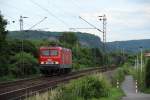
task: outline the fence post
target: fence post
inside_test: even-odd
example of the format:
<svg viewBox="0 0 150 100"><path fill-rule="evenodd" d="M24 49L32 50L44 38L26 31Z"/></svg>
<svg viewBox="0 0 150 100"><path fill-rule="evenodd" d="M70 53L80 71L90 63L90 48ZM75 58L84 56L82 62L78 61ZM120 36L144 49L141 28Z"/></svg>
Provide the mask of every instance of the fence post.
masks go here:
<svg viewBox="0 0 150 100"><path fill-rule="evenodd" d="M117 88L119 88L119 81L117 79Z"/></svg>
<svg viewBox="0 0 150 100"><path fill-rule="evenodd" d="M135 85L136 89L136 94L138 91L137 80L136 80L135 84L136 82L136 87Z"/></svg>

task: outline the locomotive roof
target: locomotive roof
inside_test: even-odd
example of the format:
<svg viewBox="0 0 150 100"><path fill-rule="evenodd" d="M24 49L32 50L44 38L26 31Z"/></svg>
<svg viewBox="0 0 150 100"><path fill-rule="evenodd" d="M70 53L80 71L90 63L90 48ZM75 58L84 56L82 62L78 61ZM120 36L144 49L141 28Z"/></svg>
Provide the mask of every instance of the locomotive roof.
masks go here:
<svg viewBox="0 0 150 100"><path fill-rule="evenodd" d="M54 47L50 46L42 46L44 47L40 47L40 49L58 49L62 50L60 49L71 50L69 49L58 46L52 46Z"/></svg>

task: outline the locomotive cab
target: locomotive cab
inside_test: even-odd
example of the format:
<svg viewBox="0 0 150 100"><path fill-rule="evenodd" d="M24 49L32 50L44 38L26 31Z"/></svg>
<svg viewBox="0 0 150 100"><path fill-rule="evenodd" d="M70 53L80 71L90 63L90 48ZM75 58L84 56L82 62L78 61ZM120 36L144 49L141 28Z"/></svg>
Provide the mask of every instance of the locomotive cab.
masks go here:
<svg viewBox="0 0 150 100"><path fill-rule="evenodd" d="M44 49L40 51L40 64L42 65L46 65L44 66L52 64L51 65L53 64L56 65L60 64L59 58L60 60L60 54L58 50L56 49Z"/></svg>
<svg viewBox="0 0 150 100"><path fill-rule="evenodd" d="M67 73L71 70L72 58L71 50L69 49L64 48L60 47L41 47L40 50L40 54L39 59L40 69L42 73L48 75L46 74L61 73Z"/></svg>

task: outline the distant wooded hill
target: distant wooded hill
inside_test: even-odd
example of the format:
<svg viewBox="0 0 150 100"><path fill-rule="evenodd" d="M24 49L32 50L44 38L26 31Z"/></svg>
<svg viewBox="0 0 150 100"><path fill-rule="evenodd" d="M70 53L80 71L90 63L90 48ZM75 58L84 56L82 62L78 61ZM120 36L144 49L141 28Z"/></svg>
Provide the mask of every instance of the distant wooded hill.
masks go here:
<svg viewBox="0 0 150 100"><path fill-rule="evenodd" d="M141 47L145 50L150 50L150 39L145 39L141 40L136 40L122 41L108 42L107 44L111 51L112 50L119 50L123 49L127 52L135 52L135 53L140 51L140 47Z"/></svg>
<svg viewBox="0 0 150 100"><path fill-rule="evenodd" d="M24 32L16 31L10 31L8 35L8 38L22 39L35 40L44 40L57 41L62 34L64 32L56 32L40 31L22 31ZM102 43L99 37L98 36L87 33L75 32L74 33L76 34L81 45L89 47L95 47L100 48L102 47Z"/></svg>
<svg viewBox="0 0 150 100"><path fill-rule="evenodd" d="M21 39L38 40L46 40L57 41L60 36L61 36L63 32L55 32L39 31L26 31L22 32L18 31L11 31L10 33L9 31L8 38L12 37L11 38ZM107 46L109 49L106 49L110 51L125 49L124 50L127 52L137 52L139 51L139 47L141 47L142 46L144 50L150 49L150 39L145 39L143 40L138 40L122 41L109 42L108 41ZM102 48L102 43L99 37L95 35L87 33L75 32L74 33L76 34L81 45L89 47L93 47Z"/></svg>

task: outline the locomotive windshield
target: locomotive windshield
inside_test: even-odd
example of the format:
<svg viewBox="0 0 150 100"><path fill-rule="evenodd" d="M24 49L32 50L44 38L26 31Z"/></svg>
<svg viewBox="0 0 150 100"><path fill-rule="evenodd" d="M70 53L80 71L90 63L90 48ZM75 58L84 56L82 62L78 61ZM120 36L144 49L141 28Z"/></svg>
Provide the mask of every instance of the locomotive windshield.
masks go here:
<svg viewBox="0 0 150 100"><path fill-rule="evenodd" d="M41 55L46 56L57 56L58 55L58 51L56 50L42 50L41 53Z"/></svg>
<svg viewBox="0 0 150 100"><path fill-rule="evenodd" d="M45 56L49 56L49 50L42 50L41 53L41 55Z"/></svg>
<svg viewBox="0 0 150 100"><path fill-rule="evenodd" d="M50 50L50 56L57 56L58 55L58 51L56 50Z"/></svg>

